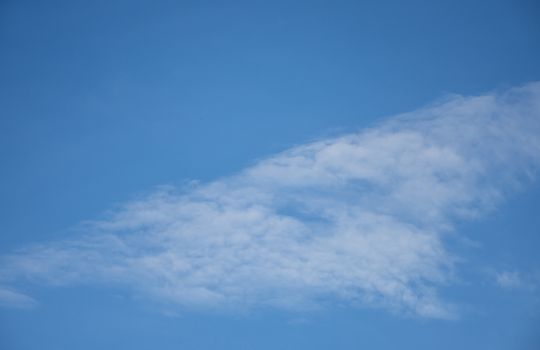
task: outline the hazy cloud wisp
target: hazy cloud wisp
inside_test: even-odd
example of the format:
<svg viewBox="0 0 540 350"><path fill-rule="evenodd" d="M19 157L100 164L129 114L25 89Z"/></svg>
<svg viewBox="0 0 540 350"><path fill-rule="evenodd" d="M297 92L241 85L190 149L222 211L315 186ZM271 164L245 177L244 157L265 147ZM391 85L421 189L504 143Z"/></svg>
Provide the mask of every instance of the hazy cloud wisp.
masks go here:
<svg viewBox="0 0 540 350"><path fill-rule="evenodd" d="M493 209L505 194L533 178L540 161L540 84L534 83L499 94L470 97L453 96L438 104L392 118L377 126L357 133L301 145L261 161L233 176L205 184L193 184L181 189L161 189L141 199L126 203L106 218L86 226L87 234L76 238L29 247L1 257L0 282L5 285L27 281L49 285L66 285L84 283L119 284L158 301L188 307L231 309L261 307L310 308L323 305L330 300L339 300L355 305L377 306L428 317L453 317L452 306L437 296L437 289L450 282L455 260L445 247L444 240L456 221L476 217Z"/></svg>

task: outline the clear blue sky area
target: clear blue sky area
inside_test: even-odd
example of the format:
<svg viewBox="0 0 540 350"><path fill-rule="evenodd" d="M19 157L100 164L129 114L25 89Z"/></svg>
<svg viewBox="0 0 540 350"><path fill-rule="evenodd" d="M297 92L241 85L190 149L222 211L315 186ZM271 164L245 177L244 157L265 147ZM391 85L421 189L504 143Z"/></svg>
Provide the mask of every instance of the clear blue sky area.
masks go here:
<svg viewBox="0 0 540 350"><path fill-rule="evenodd" d="M297 145L359 131L382 123L387 117L419 109L454 94L473 96L507 90L540 79L540 3L532 0L442 1L5 1L0 2L0 255L7 255L34 244L61 241L77 235L80 223L102 217L108 210L164 185L183 186L192 179L207 183L232 176L268 157ZM459 308L458 318L442 319L402 313L391 308L353 305L339 298L316 310L301 311L264 306L245 312L181 307L166 313L163 305L143 292L104 282L58 283L17 282L15 287L37 301L32 307L0 307L0 350L59 349L512 349L540 349L540 215L540 184L533 178L479 218L453 221L454 233L445 239L445 248L460 257L449 281L440 283L437 294Z"/></svg>

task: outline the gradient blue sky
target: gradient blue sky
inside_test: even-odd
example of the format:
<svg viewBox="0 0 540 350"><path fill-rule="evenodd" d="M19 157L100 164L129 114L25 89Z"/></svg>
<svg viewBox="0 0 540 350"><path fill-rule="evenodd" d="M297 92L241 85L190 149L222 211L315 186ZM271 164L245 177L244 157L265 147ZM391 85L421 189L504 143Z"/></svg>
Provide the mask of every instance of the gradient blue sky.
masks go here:
<svg viewBox="0 0 540 350"><path fill-rule="evenodd" d="M525 85L540 80L540 5L532 1L186 1L5 1L0 4L0 162L0 349L396 349L538 349L540 345L540 235L540 189L534 152L539 120L538 85ZM401 301L377 284L388 270L369 270L368 286L343 277L335 285L360 290L359 298L375 295L377 302L351 297L331 288L321 291L320 284L292 286L269 282L267 260L253 263L265 282L243 278L234 266L226 289L191 276L189 282L199 288L211 286L225 295L225 306L192 294L170 295L141 268L126 267L123 255L103 241L80 237L109 234L135 237L130 257L164 248L153 240L160 239L162 223L189 224L210 234L192 239L195 249L204 249L211 257L237 253L208 243L213 228L203 222L228 222L224 215L202 211L187 218L178 205L229 198L250 189L285 197L285 206L243 197L237 201L272 210L272 218L296 217L297 223L282 222L285 231L299 222L316 231L330 225L336 238L344 222L336 216L309 217L326 211L328 203L351 203L342 192L359 191L376 199L395 221L384 224L408 238L408 228L426 233L430 253L440 238L447 256L425 257L423 241L411 253L421 266L399 271L411 274L400 295L410 292L424 302ZM367 189L330 182L331 195L287 182L298 173L296 162L282 173L277 164L289 164L299 157L311 160L313 141L316 154L333 150L332 165L340 173L357 160L337 151L345 144L376 152L390 140L400 146L366 158L383 177L397 165L379 163L413 141L399 141L409 131L426 137L423 141L439 150L460 149L465 158L480 161L487 170L468 177L452 167L462 163L440 164L428 158L418 158L463 180L449 190L473 195L471 202L453 198L426 222L412 211L430 202L382 185L383 196L370 181ZM494 127L528 136L519 149L503 146L484 134L485 119L504 110L520 125L508 127L507 121L493 120ZM449 133L446 142L429 136L429 128L454 126L455 103L467 110L457 122L473 132L472 140L461 136L460 128ZM174 215L137 226L143 209L168 210L171 202ZM116 284L104 271L120 266L135 277ZM316 190L327 174L306 166ZM337 275L349 266L336 254L331 273ZM384 264L392 251L383 249L382 257L374 255L369 266ZM417 180L406 167L396 181L409 184ZM441 115L432 126L414 120L425 115ZM359 214L371 217L370 202L360 201ZM250 230L251 224L235 221L229 231ZM410 111L413 121L396 121L392 116ZM425 264L452 264L447 269L424 270ZM305 204L313 198L321 205L304 214ZM297 272L316 273L327 268L321 264ZM265 248L301 242L286 238ZM358 133L363 136L351 143L341 137ZM305 251L308 261L324 244ZM505 195L490 203L493 188ZM424 151L423 144L409 149L407 155ZM378 219L368 223L378 238ZM37 261L46 272L27 268ZM467 211L469 218L456 217L454 211ZM379 135L373 139L362 131L367 128ZM174 192L160 197L162 185ZM65 257L55 266L46 265L59 256ZM194 261L204 266L218 268L205 260ZM301 194L289 196L288 185ZM165 280L174 287L185 281ZM468 96L485 96L482 103ZM430 232L444 230L444 238ZM174 237L172 244L186 245ZM438 297L430 300L432 287ZM524 85L526 93L514 92Z"/></svg>

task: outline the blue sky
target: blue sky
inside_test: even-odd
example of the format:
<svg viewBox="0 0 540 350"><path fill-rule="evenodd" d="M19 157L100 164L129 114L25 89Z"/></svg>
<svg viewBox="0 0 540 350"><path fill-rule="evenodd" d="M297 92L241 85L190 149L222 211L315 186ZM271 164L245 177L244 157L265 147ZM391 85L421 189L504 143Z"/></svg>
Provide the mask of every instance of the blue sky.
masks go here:
<svg viewBox="0 0 540 350"><path fill-rule="evenodd" d="M540 7L532 1L331 1L214 2L160 1L4 1L0 6L0 209L0 349L328 349L457 349L537 349L540 344L540 260L538 167L540 162Z"/></svg>

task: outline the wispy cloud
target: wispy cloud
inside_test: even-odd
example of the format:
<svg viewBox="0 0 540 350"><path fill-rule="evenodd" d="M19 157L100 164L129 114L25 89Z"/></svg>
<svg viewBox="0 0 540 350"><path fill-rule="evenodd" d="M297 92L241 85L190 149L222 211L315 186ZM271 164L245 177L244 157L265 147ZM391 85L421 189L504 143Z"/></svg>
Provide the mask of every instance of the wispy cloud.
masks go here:
<svg viewBox="0 0 540 350"><path fill-rule="evenodd" d="M0 306L7 307L20 308L24 309L33 307L38 303L34 299L24 294L14 290L0 286Z"/></svg>
<svg viewBox="0 0 540 350"><path fill-rule="evenodd" d="M509 272L511 271L503 271L496 274L496 281L499 286L503 288L513 289L515 288L519 288L523 287L524 283L519 273L515 271Z"/></svg>
<svg viewBox="0 0 540 350"><path fill-rule="evenodd" d="M500 287L504 289L512 290L535 291L540 283L540 273L536 272L528 272L512 270L502 270L494 274L496 284Z"/></svg>
<svg viewBox="0 0 540 350"><path fill-rule="evenodd" d="M261 161L231 177L204 184L193 184L180 189L161 189L141 199L126 203L104 219L87 225L85 236L25 248L1 258L0 278L4 283L25 280L51 285L86 283L118 284L156 300L186 307L231 309L261 307L312 308L339 300L355 305L375 306L428 317L452 317L454 312L449 304L438 297L437 289L450 282L454 261L443 242L457 220L473 218L493 209L506 193L532 178L540 162L540 84L531 84L502 93L473 97L453 96L438 104L390 119L379 125L357 133L301 145Z"/></svg>

